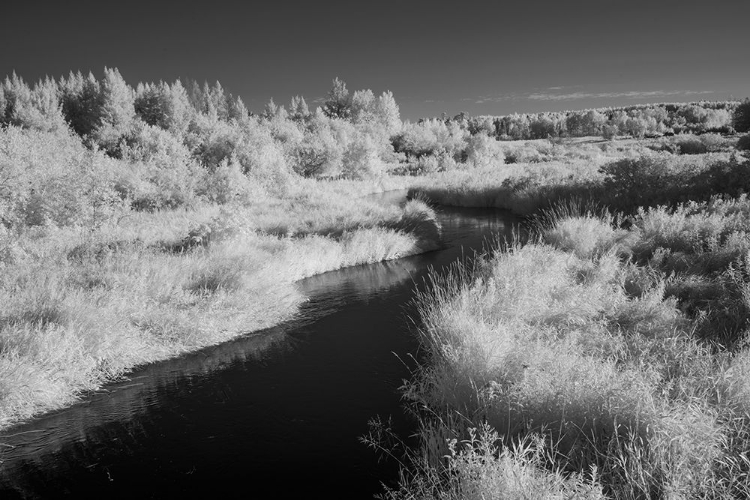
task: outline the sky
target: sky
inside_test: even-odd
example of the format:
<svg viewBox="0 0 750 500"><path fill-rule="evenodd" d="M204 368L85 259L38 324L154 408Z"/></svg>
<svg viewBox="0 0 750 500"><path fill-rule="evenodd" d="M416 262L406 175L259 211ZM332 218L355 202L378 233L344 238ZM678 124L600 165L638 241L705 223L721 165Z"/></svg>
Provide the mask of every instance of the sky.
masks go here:
<svg viewBox="0 0 750 500"><path fill-rule="evenodd" d="M251 111L260 112L271 97L279 104L287 104L294 95L303 95L312 107L323 100L335 76L343 80L351 91L368 88L377 93L392 90L405 120L459 113L502 115L517 112L557 111L653 102L677 102L750 98L750 0L652 0L462 1L380 0L374 2L273 0L265 2L105 0L70 2L7 2L0 15L0 78L14 71L30 83L48 75L56 78L78 70L101 77L104 67L117 67L131 86L140 81L182 80L220 81L225 90L241 97Z"/></svg>

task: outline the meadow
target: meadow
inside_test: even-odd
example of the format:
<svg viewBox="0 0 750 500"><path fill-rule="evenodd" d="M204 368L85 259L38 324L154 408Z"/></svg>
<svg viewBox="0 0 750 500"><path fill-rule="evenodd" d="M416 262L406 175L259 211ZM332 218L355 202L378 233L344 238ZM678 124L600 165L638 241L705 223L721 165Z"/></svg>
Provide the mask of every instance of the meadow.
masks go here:
<svg viewBox="0 0 750 500"><path fill-rule="evenodd" d="M429 251L440 245L436 205L505 208L528 218L529 239L499 242L488 253L458 264L446 275L435 275L426 291L417 294L418 330L425 360L403 388L406 404L419 421L420 447L405 454L399 488L382 493L389 498L724 498L750 495L750 400L747 326L750 315L750 203L748 189L750 102L676 103L499 117L461 115L404 122L391 92L350 91L337 78L323 105L312 111L298 95L286 107L269 101L261 115L249 112L241 100L215 85L176 81L128 85L116 69L105 69L102 79L78 73L29 85L16 75L6 78L0 92L0 428L68 404L137 367L272 326L293 317L303 300L293 282L317 273ZM412 199L403 207L381 205L364 195L408 187ZM367 443L396 456L378 437L377 425Z"/></svg>
<svg viewBox="0 0 750 500"><path fill-rule="evenodd" d="M340 144L327 135L339 123L321 114L314 133L286 118L283 125L301 137L331 139L331 156L309 154L336 172L325 177L303 176L295 168L302 153L286 150L270 120L251 117L238 101L209 88L192 102L179 83L129 88L115 71L106 70L103 81L71 75L71 82L42 81L32 89L15 75L2 85L0 143L0 387L0 429L43 412L62 407L139 366L271 327L293 317L305 299L293 284L304 277L340 268L398 258L437 248L440 233L433 209L414 200L399 208L367 199L366 194L407 187L402 179L366 173L380 159L355 150L345 158ZM341 125L354 135L354 127L343 120Z"/></svg>
<svg viewBox="0 0 750 500"><path fill-rule="evenodd" d="M385 492L387 498L742 498L750 494L748 383L748 265L750 200L746 198L749 163L743 137L685 134L658 138L566 139L499 143L505 152L533 159L466 171L436 172L417 181L410 195L432 203L503 208L526 216L531 235L527 240L498 241L488 253L458 264L447 276L434 275L429 288L415 299L419 307L418 331L427 359L402 389L408 405L420 421L420 450L407 454L399 488ZM386 430L375 424L367 442L375 447Z"/></svg>

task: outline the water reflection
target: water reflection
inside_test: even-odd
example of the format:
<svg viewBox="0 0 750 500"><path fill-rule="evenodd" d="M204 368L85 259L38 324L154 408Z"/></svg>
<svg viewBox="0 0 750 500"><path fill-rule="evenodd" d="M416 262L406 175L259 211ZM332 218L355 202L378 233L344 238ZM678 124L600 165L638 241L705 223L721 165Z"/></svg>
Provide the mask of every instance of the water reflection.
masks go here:
<svg viewBox="0 0 750 500"><path fill-rule="evenodd" d="M381 482L394 478L394 464L379 464L375 455L356 440L367 431L367 421L376 415L393 416L395 428L407 437L412 424L401 410L398 388L409 375L409 355L418 348L405 320L415 284L421 283L430 267L439 269L478 248L495 233L508 234L514 219L498 211L449 209L440 214L445 240L445 249L388 263L354 267L305 279L298 285L310 299L295 320L276 328L139 370L127 380L106 387L79 404L7 431L0 439L0 486L5 496L58 496L63 492L81 496L173 496L180 493L233 493L237 485L255 481L278 484L278 495L309 494L312 483L316 490L347 491L355 498L379 491Z"/></svg>
<svg viewBox="0 0 750 500"><path fill-rule="evenodd" d="M225 369L234 363L250 361L259 362L274 348L281 350L286 348L287 337L285 325L228 343L206 349L164 362L149 365L136 371L124 380L107 385L104 389L89 394L85 400L69 408L47 414L28 423L17 426L0 435L0 458L5 468L16 459L36 460L39 456L57 451L66 442L87 439L91 430L111 422L131 420L159 403L155 388L172 384L177 380L183 379L181 386L189 386L193 378L209 376L214 371Z"/></svg>
<svg viewBox="0 0 750 500"><path fill-rule="evenodd" d="M316 308L324 307L323 300L349 300L353 299L366 300L379 294L386 293L392 288L410 280L418 268L419 258L407 258L395 261L378 263L370 265L352 267L333 272L313 276L300 282L300 290L309 297L314 297L316 302Z"/></svg>

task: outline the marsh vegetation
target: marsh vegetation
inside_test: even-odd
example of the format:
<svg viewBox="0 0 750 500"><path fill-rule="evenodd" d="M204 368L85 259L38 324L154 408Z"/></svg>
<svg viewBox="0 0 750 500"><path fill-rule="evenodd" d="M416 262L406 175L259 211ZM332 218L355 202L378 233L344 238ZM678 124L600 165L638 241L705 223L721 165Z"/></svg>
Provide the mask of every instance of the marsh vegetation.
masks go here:
<svg viewBox="0 0 750 500"><path fill-rule="evenodd" d="M438 173L417 182L413 194L442 204L501 207L526 216L533 235L529 240L505 240L472 263L457 264L450 274L434 276L429 290L418 295L420 340L429 357L404 387L404 395L420 421L422 446L403 471L400 487L385 494L393 498L743 498L750 494L747 393L748 267L750 201L746 198L749 161L742 153L744 140L713 135L683 135L651 139L532 141L500 146L523 149L544 158L474 171ZM368 442L375 446L386 429L375 424Z"/></svg>
<svg viewBox="0 0 750 500"><path fill-rule="evenodd" d="M385 494L397 498L479 498L498 495L599 498L717 497L748 495L750 351L746 346L750 305L750 218L747 102L670 104L498 117L464 115L403 123L392 93L352 92L337 78L323 105L311 112L303 97L294 97L287 107L271 102L256 116L218 84L201 86L191 82L127 84L116 69L105 69L102 79L79 74L30 86L14 74L0 88L0 428L62 405L139 365L170 357L278 323L293 316L304 298L293 283L304 277L347 266L398 258L438 248L440 232L434 212L436 205L504 208L527 218L531 238L500 242L483 256L434 277L429 288L417 295L419 340L428 356L403 391L420 424L421 449L409 452L400 487ZM410 187L413 200L400 206L378 204L365 194Z"/></svg>

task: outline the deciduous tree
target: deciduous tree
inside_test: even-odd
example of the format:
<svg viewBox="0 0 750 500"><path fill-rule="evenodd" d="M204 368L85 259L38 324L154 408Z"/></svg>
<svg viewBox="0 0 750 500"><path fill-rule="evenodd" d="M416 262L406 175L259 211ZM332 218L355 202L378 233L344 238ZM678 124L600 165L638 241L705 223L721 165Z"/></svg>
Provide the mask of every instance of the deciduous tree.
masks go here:
<svg viewBox="0 0 750 500"><path fill-rule="evenodd" d="M290 119L297 121L301 121L306 120L310 116L310 112L307 104L305 101L304 97L298 96L294 96L291 100L289 111L289 115Z"/></svg>
<svg viewBox="0 0 750 500"><path fill-rule="evenodd" d="M750 99L746 99L746 100L737 106L734 112L732 120L733 126L737 132L750 132Z"/></svg>
<svg viewBox="0 0 750 500"><path fill-rule="evenodd" d="M329 92L326 100L323 106L323 111L325 115L331 118L337 118L348 119L351 115L351 98L344 82L338 78L333 79L333 87Z"/></svg>
<svg viewBox="0 0 750 500"><path fill-rule="evenodd" d="M390 91L386 91L378 98L375 104L375 111L376 119L387 132L388 135L391 136L399 132L401 128L402 124L400 117L400 110L393 95Z"/></svg>
<svg viewBox="0 0 750 500"><path fill-rule="evenodd" d="M88 136L101 125L102 101L100 84L90 72L86 78L79 72L70 74L67 80L61 80L61 96L63 115L73 130L80 136Z"/></svg>

